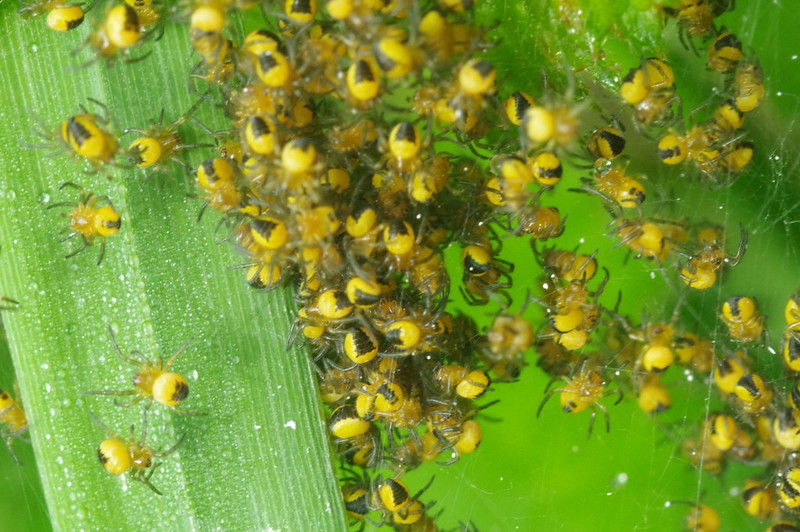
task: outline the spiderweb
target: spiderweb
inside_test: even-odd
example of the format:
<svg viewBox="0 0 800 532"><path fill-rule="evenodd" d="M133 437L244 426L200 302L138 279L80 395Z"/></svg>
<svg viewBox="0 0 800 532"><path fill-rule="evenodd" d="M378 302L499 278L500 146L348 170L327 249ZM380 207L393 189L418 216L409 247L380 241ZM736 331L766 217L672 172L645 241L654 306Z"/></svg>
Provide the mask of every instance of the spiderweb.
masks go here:
<svg viewBox="0 0 800 532"><path fill-rule="evenodd" d="M493 396L501 402L483 413L484 439L478 452L451 466L439 468L425 500L437 500L441 527L472 527L482 530L680 530L692 504L708 504L720 514L723 529L760 529L769 526L745 513L741 495L745 481L751 478L775 485L775 467L727 461L722 475L711 475L693 466L681 448L685 439L702 437L701 425L712 413L728 413L740 420L731 404L721 399L711 376L671 368L664 378L673 400L672 409L653 418L639 410L633 397L615 407L611 398L604 400L610 411L611 431L606 435L600 412L590 440L586 436L590 413L569 415L559 410L556 397L535 417L549 378L534 366L536 357L532 354L518 384L495 384ZM797 9L787 1L742 3L716 21L741 38L747 54L756 54L764 70L767 95L764 106L747 119L747 128L758 149L755 163L731 187L711 187L707 183L655 166L646 171L649 213L686 219L687 224L709 221L724 226L729 234L728 253L735 252L739 223L750 236L746 257L708 291L687 294L677 327L715 341L717 354L734 347L716 318L723 302L733 295L755 296L767 322L769 337L748 351L754 371L762 375L780 399L797 382L784 371L780 353L784 305L800 286L800 207L798 203L800 164L796 149L800 136L797 120L800 98L797 68L800 36L792 27ZM683 287L674 270L666 272L652 263L631 258L604 235L610 218L592 206L596 199L574 194L547 200L569 215L566 232L557 243L561 250L581 244L583 254L598 249L598 264L608 267L612 276L602 301L611 307L618 292L622 292L622 311L638 324L643 310L654 319L669 320ZM705 74L706 48L696 39L697 53L683 48L676 39L665 56L672 62L686 111L707 104L723 85ZM526 242L504 242L503 256L516 263L514 301L524 300L526 286L533 290L539 271ZM527 73L535 87L541 75L537 63L540 53L532 48L528 57L515 56L507 61ZM541 309L529 309L528 313L541 321ZM676 31L672 20L664 29L665 34ZM483 323L488 326L492 309L486 309ZM417 474L428 478L430 469ZM514 36L524 42L530 35ZM504 3L510 13L516 6ZM641 50L642 58L653 51Z"/></svg>
<svg viewBox="0 0 800 532"><path fill-rule="evenodd" d="M682 439L697 434L704 418L727 407L706 375L687 375L672 367L666 380L674 401L671 409L654 421L629 400L612 407L612 398L604 401L610 409L611 431L606 435L601 413L590 439L586 438L589 412L569 416L559 409L555 397L537 420L536 414L549 378L535 367L535 356L529 355L530 363L517 384L495 384L492 395L501 402L481 415L485 438L478 452L448 467L421 468L409 484L424 486L435 468L435 481L422 500L437 501L431 512L441 512L439 524L445 528L465 525L484 530L678 530L688 507L665 507L666 500L709 504L722 515L724 529L748 529L760 526L742 510L740 493L745 479L755 475L765 482L773 480L764 468L728 462L725 472L717 477L695 470L681 450ZM722 302L732 295L754 295L769 321L771 345L778 350L783 327L781 317L786 300L800 285L796 272L800 250L800 207L797 182L800 163L796 148L800 142L797 120L800 97L795 53L800 52L800 37L793 27L797 12L789 0L743 4L719 19L758 55L766 75L767 101L747 124L758 150L757 162L730 188L712 188L698 180L689 181L657 168L648 182L648 203L657 213L687 218L691 222L708 220L725 226L733 236L742 222L751 239L745 259L708 293L689 295L679 326L710 338L722 338L715 317ZM638 323L643 309L656 319L670 319L680 286L674 271L668 273L675 286L665 288L664 273L654 264L631 259L605 235L609 219L595 198L567 192L549 200L570 214L565 235L557 243L565 250L580 244L583 253L599 249L598 260L612 272L602 302L612 307L617 294L622 291L622 311ZM540 272L526 241L508 239L502 255L516 263L514 300L516 312ZM705 80L689 80L702 69L703 60L676 44L667 55L676 59L676 81L705 88L688 101L697 106L709 98L714 84ZM761 347L750 351L755 366L778 394L792 381L783 375L781 359ZM0 452L4 475L23 487L37 482L33 468L16 468L10 456ZM541 52L531 48L529 55L510 58L531 78L533 87L540 87ZM498 308L461 308L487 325ZM541 322L542 310L531 304L526 312ZM23 493L27 506L44 505L43 501ZM562 184L565 189L576 184L583 171L574 169L570 173L575 182ZM450 250L451 263L457 263L459 250ZM534 36L526 34L513 36L522 43ZM10 364L2 375L9 382ZM735 242L728 242L728 251L735 251ZM504 2L510 13L514 2ZM549 16L550 10L531 15Z"/></svg>

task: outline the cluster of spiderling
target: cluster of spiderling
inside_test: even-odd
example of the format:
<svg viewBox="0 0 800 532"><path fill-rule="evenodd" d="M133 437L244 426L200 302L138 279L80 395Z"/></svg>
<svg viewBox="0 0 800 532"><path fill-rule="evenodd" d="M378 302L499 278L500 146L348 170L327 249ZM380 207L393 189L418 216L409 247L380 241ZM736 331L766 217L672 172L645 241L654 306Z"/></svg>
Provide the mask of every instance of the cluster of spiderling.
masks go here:
<svg viewBox="0 0 800 532"><path fill-rule="evenodd" d="M76 54L87 48L91 50L93 56L79 68L88 66L98 61L103 61L112 66L119 59L128 62L135 62L146 58L149 52L134 57L131 53L151 39L159 39L163 33L164 20L161 15L161 11L166 9L160 3L149 0L127 0L108 6L95 22L93 28L85 40L73 53ZM92 0L88 5L59 0L20 0L21 7L18 11L23 17L37 17L47 12L46 23L54 31L66 32L79 27L84 21L86 15L99 0Z"/></svg>
<svg viewBox="0 0 800 532"><path fill-rule="evenodd" d="M674 166L689 160L701 173L716 182L721 172L739 173L752 159L754 144L745 138L747 134L743 129L746 114L758 108L764 97L763 74L757 61L744 55L742 44L735 35L722 30L709 47L708 68L725 76L725 87L723 92L728 98L713 111L711 118L690 126L686 132L674 130L660 139L658 146L660 159L666 164Z"/></svg>
<svg viewBox="0 0 800 532"><path fill-rule="evenodd" d="M191 14L190 38L203 59L193 71L195 83L221 84L225 109L232 123L224 155L204 161L196 171L196 184L207 205L226 214L232 225L233 242L246 258L247 280L254 288L271 289L287 278L295 278L301 304L292 339L301 338L311 349L318 366L323 400L331 407L330 434L341 456L359 470L343 489L347 511L356 520L420 526L431 519L419 493L412 495L401 476L426 461L452 462L476 449L482 438L474 401L489 389L490 377L477 359L474 339L479 334L471 319L447 313L449 277L444 267L443 248L456 237L467 245L466 293L482 304L509 285L508 266L494 260L500 246L485 221L486 207L470 213L466 205L483 193L483 171L471 159L434 147L439 140L457 140L454 147L484 134L475 129L494 113L495 72L491 63L472 57L485 46L483 30L472 24L469 11L459 2L440 10L409 3L329 2L328 15L337 22L314 24L315 3L287 2L278 34L263 29L252 32L235 48L222 33L226 16L212 5L198 6ZM459 208L443 217L441 209L450 204ZM393 110L386 102L396 96Z"/></svg>
<svg viewBox="0 0 800 532"><path fill-rule="evenodd" d="M709 44L708 69L723 75L725 86L722 92L725 98L709 119L690 126L687 133L682 133L681 101L675 90L675 77L671 68L664 60L653 57L642 60L641 65L631 70L623 80L620 91L623 100L633 108L634 122L649 136L660 136L667 127L670 132L659 139L657 149L659 158L669 166L689 161L700 175L716 184L729 184L752 160L755 148L743 128L745 114L756 109L765 95L760 68L755 58L746 58L740 40L727 31L713 29L713 8L703 2L686 2L677 13L678 19L691 35L710 35L716 38ZM706 290L715 284L723 265L735 266L746 251L747 235L741 227L738 249L734 256L725 250L726 235L723 229L713 224L698 224L690 231L686 221L644 217L641 207L646 197L644 188L638 180L620 175L615 164L607 155L595 162L595 171L606 177L593 188L619 214L612 225L612 231L619 239L619 244L630 248L636 255L663 264L673 257L684 257L678 268L680 278L693 289ZM622 217L623 209L634 209L638 216L631 218ZM687 12L695 9L708 11L704 18L693 12L690 17ZM691 112L691 121L703 108Z"/></svg>
<svg viewBox="0 0 800 532"><path fill-rule="evenodd" d="M711 472L721 471L725 458L751 460L757 454L779 468L777 486L747 484L745 507L758 518L776 520L780 511L800 507L800 469L784 461L784 452L800 449L793 389L789 408L780 407L765 380L750 370L743 350L715 359L713 343L678 327L679 307L670 320L635 322L599 302L610 273L597 282L597 256L538 244L563 234L566 216L541 202L561 180L565 168L591 164L577 191L598 197L613 215L608 234L637 257L674 270L689 290L706 290L716 283L724 265L735 266L746 251L747 235L741 228L737 253L728 252L725 230L715 224L663 219L646 210L646 175L630 172L623 126L592 114L587 93L573 86L562 95L549 86L537 99L522 91L498 89L494 65L480 55L491 47L488 30L475 23L470 0L329 0L319 13L316 1L289 1L263 9L277 21L272 29L255 30L237 44L227 36L229 15L251 2L189 2L168 11L174 19L188 21L190 43L200 58L190 73L190 88L206 100L219 93L231 129L215 135L221 152L196 167L195 185L204 205L222 214L253 288L269 290L290 279L296 284L300 306L291 341L301 339L314 354L323 402L330 406L329 434L349 473L342 490L346 508L353 521L432 528L431 508L401 480L404 474L428 461L449 464L476 450L482 438L479 400L494 382L516 381L532 346L544 371L564 384L547 391L539 409L556 393L565 413L591 412L590 435L598 409L610 424L604 398L632 390L642 410L654 414L669 409L672 399L661 377L676 362L700 374L710 372L744 425L755 428L756 440L727 413L707 419L702 438L685 443L692 460ZM726 98L708 119L684 127L673 71L664 58L645 58L621 81L620 94L638 134L652 141L652 153L668 165L680 164L715 185L729 185L755 155L742 127L745 114L757 109L764 96L761 70L733 34L715 29L714 18L726 9L726 1L683 0L680 7L664 13L676 16L684 38L710 38L708 68L723 75ZM58 131L42 133L49 147L64 151L107 175L127 163L162 172L188 148L176 132L198 105L167 126L162 116L122 150L107 117L85 111L64 121ZM83 46L93 48L97 61L140 60L131 53L164 30L159 4L138 0L107 8ZM512 264L500 258L503 236L530 235L533 254L543 271L537 300L548 317L538 330L520 313L509 313ZM134 396L130 404L156 401L177 412L183 378L166 370L183 349L165 364L125 355L113 342L120 358L138 367L133 391L96 393ZM81 194L72 207L67 238L80 235L84 244L69 256L118 232L120 217L108 200L67 182ZM107 470L150 484L154 457L165 456L177 447L158 453L132 434L126 441L101 424L111 437L99 448ZM451 278L444 266L444 251L453 245L462 247L460 291L468 305L502 305L488 330L482 332L470 317L449 312ZM747 343L761 338L763 326L751 298L733 298L721 311L733 341ZM787 308L786 362L791 371L800 371L800 318L795 297ZM688 527L715 531L713 509L697 504ZM39 2L21 10L32 15L81 6ZM73 26L77 11L52 16L54 30ZM161 378L173 395L155 386Z"/></svg>
<svg viewBox="0 0 800 532"><path fill-rule="evenodd" d="M188 171L187 163L180 157L185 150L208 146L203 144L185 144L178 132L178 127L188 119L202 101L198 102L179 118L168 124L164 124L164 111L145 129L128 128L123 134L134 133L141 135L133 140L126 150L122 148L104 105L90 98L90 102L101 108L102 114L89 113L82 105L80 114L71 116L62 122L57 130L50 131L40 125L36 132L45 143L31 146L50 150L53 156L64 152L84 165L87 171L99 172L111 180L115 171L129 169L133 166L145 169L147 177L166 172L173 163ZM64 214L69 220L62 242L80 236L81 244L68 254L67 259L99 242L101 247L97 264L101 263L105 255L106 239L117 234L121 226L121 217L108 196L100 196L74 183L66 182L60 186L60 190L67 188L78 192L78 201L66 201L49 204L47 209L70 207Z"/></svg>
<svg viewBox="0 0 800 532"><path fill-rule="evenodd" d="M184 435L170 449L158 451L147 444L147 415L153 401L178 414L197 416L203 413L184 410L179 407L189 394L189 384L182 375L169 371L172 366L188 347L188 341L165 362L159 357L155 362L137 350L126 355L118 345L110 327L109 336L116 353L121 360L136 367L132 381L134 389L120 391L92 391L85 394L115 396L134 396L131 401L116 405L127 408L143 402L141 437L135 437L135 426L131 425L129 438L122 437L107 426L92 412L91 417L105 432L109 437L98 446L98 459L108 472L115 475L128 474L129 479L142 482L157 494L162 493L149 481L160 463L153 460L171 455L183 441ZM24 408L9 392L0 389L0 436L4 439L13 458L20 463L12 446L13 439L22 439L29 428ZM0 296L0 310L17 310L18 302L10 298Z"/></svg>
<svg viewBox="0 0 800 532"><path fill-rule="evenodd" d="M734 461L758 468L739 490L745 511L758 520L771 522L769 530L787 532L799 530L797 525L784 519L795 514L800 505L800 468L797 464L796 453L800 448L800 389L794 377L800 368L800 342L797 337L800 320L800 292L790 298L785 309L786 331L783 338L783 355L788 378L773 388L757 370L751 356L756 349L774 353L766 336L765 319L759 312L754 298L743 296L732 297L723 303L719 317L726 329L730 345L721 346L722 354L715 354L712 343L692 335L675 339L670 346L681 363L702 374L712 373L715 386L726 405L721 411L715 411L706 417L699 429L682 441L683 452L696 467L712 475L720 475L728 461ZM716 531L720 526L720 516L707 505L696 505L695 509L685 518L688 529Z"/></svg>
<svg viewBox="0 0 800 532"><path fill-rule="evenodd" d="M247 281L256 288L272 288L292 272L302 305L294 331L311 348L318 363L323 400L333 408L328 429L341 456L362 472L344 487L346 507L353 519L387 520L399 527L422 522L426 507L399 479L405 472L446 453L450 463L475 449L482 439L475 400L490 388L489 372L499 381L515 379L535 338L531 324L521 317L502 312L484 335L469 317L448 313L450 277L442 265L444 248L458 242L463 248L461 293L469 305L510 304L511 264L501 259L501 232L531 235L534 252L547 273L543 302L550 321L535 340L540 365L565 384L545 395L559 394L565 412L604 411L602 399L623 389L609 390L611 368L630 366L634 389L645 412L666 410L672 401L660 378L681 351L682 361L701 371L710 368L710 343L674 329L674 322L635 325L598 303L605 281L592 290L588 285L598 268L595 257L552 248L539 253L535 242L560 236L565 223L557 209L540 205L542 195L561 180L563 156L574 159L574 148L582 138L595 168L580 190L600 196L615 215L612 233L639 256L664 264L677 254L688 260L678 268L685 283L696 290L711 287L724 263L735 265L746 249L744 232L737 255L727 255L723 229L708 223L695 230L697 243L688 243L688 223L643 217L644 185L621 164L625 141L618 127L604 126L584 135L586 105L573 103L574 95L544 94L540 102L519 91L501 103L496 98L494 66L474 55L486 47L483 30L470 26L459 10L406 10L393 4L382 9L355 3L329 8L339 34L289 10L281 20L282 36L262 30L246 36L234 61L219 17L209 17L207 5L193 13L193 43L204 59L194 75L223 87L237 152L207 161L197 169L197 184L209 204L234 220L233 239L248 259ZM678 99L673 89L674 75L664 60L650 57L622 82L622 100L635 105L634 119L653 132L674 123ZM754 151L738 139L700 171L723 183L742 170ZM510 121L487 168L447 143L480 153L483 127L494 113ZM600 324L625 347L581 354ZM632 82L645 95L637 102L630 95ZM623 217L625 209L637 212L634 220ZM383 100L393 103L378 115Z"/></svg>
<svg viewBox="0 0 800 532"><path fill-rule="evenodd" d="M106 433L108 438L99 445L97 457L108 473L121 476L126 473L131 480L142 482L157 494L162 493L149 481L160 463L153 460L157 458L163 458L173 453L183 441L185 434L169 449L161 451L154 449L147 444L147 414L154 401L175 413L183 415L204 415L201 413L184 410L179 407L189 395L189 386L187 380L180 374L170 371L172 366L188 347L189 342L184 343L166 362L160 357L154 361L139 351L132 351L127 355L117 343L112 330L109 327L109 337L116 353L122 361L136 367L132 380L133 389L121 391L92 391L84 393L91 395L134 397L129 402L115 404L121 407L127 408L143 402L141 435L138 439L135 434L135 426L131 425L129 438L122 437L107 426L92 412L91 417Z"/></svg>

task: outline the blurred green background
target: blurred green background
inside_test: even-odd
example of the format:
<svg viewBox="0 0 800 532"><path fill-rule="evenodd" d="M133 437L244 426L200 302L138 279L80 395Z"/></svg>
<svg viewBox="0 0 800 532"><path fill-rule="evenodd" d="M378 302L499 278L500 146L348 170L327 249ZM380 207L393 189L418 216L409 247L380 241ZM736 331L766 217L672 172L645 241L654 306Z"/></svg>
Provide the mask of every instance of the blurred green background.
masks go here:
<svg viewBox="0 0 800 532"><path fill-rule="evenodd" d="M674 407L655 422L628 400L613 408L608 398L612 430L606 435L600 418L590 440L586 438L589 412L569 416L559 410L556 398L535 418L548 379L536 366L533 354L518 384L497 384L488 400L500 399L483 417L484 438L479 451L448 467L423 467L409 476L412 488L436 477L424 500L437 502L432 512L441 511L439 525L450 529L466 523L482 530L679 530L688 507L665 508L665 501L701 501L714 507L723 518L723 530L766 529L744 513L738 493L745 479L763 469L733 463L720 478L697 472L681 454L679 441L669 436L699 426L705 413L722 406L712 385L702 379L690 380L675 367L667 375ZM687 330L708 336L715 335L715 315L722 301L733 295L755 295L769 320L773 347L779 347L784 302L800 287L800 193L798 109L800 105L800 33L794 29L800 8L793 0L771 2L739 1L736 9L718 20L745 42L747 52L757 55L764 69L768 99L746 124L759 149L755 163L731 188L715 189L657 165L651 140L639 141L650 153L636 170L649 174L647 212L666 217L686 216L692 221L709 220L725 225L733 235L741 221L751 237L746 258L707 294L690 294L681 324ZM486 24L497 20L502 40L489 54L497 66L503 96L516 89L540 94L543 70L555 85L565 87L559 64L579 68L578 80L599 79L612 83L645 56L666 54L675 71L677 85L687 111L710 100L722 84L704 71L705 49L697 40L698 53L685 50L677 40L675 23L658 17L650 1L522 1L481 1L477 13ZM632 260L605 235L610 218L595 198L565 191L587 172L573 168L554 194L543 196L544 205L555 205L569 216L565 234L557 242L565 250L579 244L585 253L599 248L598 261L612 273L602 301L611 306L621 290L623 312L638 318L643 308L653 317L668 319L678 294L665 286L661 272L650 263ZM7 452L0 452L0 518L4 531L48 530L49 523L30 445L15 441L15 449L24 466L17 466ZM516 263L514 300L519 302L540 273L526 240L508 239L501 256ZM779 358L762 349L750 353L778 390L785 382ZM10 387L14 377L6 344L0 341L0 386ZM457 302L457 308L490 324L493 308L471 308ZM459 248L448 252L452 264L458 264ZM607 114L625 114L614 102ZM15 6L8 0L0 8L7 12ZM21 51L4 49L0 55Z"/></svg>

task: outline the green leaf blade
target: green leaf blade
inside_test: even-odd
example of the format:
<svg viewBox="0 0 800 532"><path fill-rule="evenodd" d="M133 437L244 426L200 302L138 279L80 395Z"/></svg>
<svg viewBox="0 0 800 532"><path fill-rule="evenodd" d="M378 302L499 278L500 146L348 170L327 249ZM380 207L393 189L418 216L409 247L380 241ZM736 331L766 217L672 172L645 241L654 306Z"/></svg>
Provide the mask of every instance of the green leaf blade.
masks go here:
<svg viewBox="0 0 800 532"><path fill-rule="evenodd" d="M184 87L192 63L186 28L170 26L151 57L135 65L117 64L111 71L99 64L80 71L67 70L86 59L88 51L72 57L69 52L84 38L88 27L65 36L48 31L41 20L24 21L3 5L0 22L10 33L0 52L10 62L0 73L3 87L21 87L0 102L5 127L0 136L0 164L6 171L0 183L1 293L21 301L19 310L6 313L5 320L45 495L54 529L242 530L295 529L338 530L345 526L341 497L333 470L313 372L304 351L285 348L289 325L296 311L287 289L264 294L247 287L241 271L229 269L243 261L218 242L226 235L213 211L196 223L202 202L188 197L191 190L177 165L170 175L144 180L142 170L113 170L113 179L83 173L81 165L60 153L48 159L45 150L23 149L18 142L37 143L29 116L36 115L52 130L92 96L108 106L116 128L145 128L165 107L169 122L188 109L197 98ZM177 416L156 403L149 411L147 443L159 451L170 447L185 433L185 442L157 468L151 482L165 495L160 497L140 483L108 475L97 461L97 444L107 436L88 416L91 410L116 433L126 437L132 424L141 436L142 407L117 408L112 397L82 395L85 391L130 389L134 368L116 357L106 331L110 325L123 351L138 349L152 358L170 356L187 338L194 340L173 368L190 382L191 392L182 409L206 412L207 416ZM73 181L100 195L108 195L122 215L122 231L108 239L104 262L97 267L98 244L69 259L64 258L79 242L58 242L70 208L46 209L48 204L76 199L75 191L57 189L64 181ZM129 134L120 141L123 147L134 138ZM24 52L35 41L36 53Z"/></svg>

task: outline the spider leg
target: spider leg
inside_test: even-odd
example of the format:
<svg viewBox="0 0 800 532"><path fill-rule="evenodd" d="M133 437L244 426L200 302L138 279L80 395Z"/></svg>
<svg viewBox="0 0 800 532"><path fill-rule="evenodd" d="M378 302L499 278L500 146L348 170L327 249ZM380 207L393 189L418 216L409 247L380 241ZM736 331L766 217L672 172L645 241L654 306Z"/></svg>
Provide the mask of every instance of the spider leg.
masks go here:
<svg viewBox="0 0 800 532"><path fill-rule="evenodd" d="M549 390L545 395L537 411L536 416L537 418L540 417L541 412L546 404L555 393L563 391L563 389L559 389Z"/></svg>
<svg viewBox="0 0 800 532"><path fill-rule="evenodd" d="M125 362L134 366L141 366L141 360L136 360L130 357L124 353L118 344L115 338L113 331L109 325L108 331L109 337L116 352L119 357Z"/></svg>
<svg viewBox="0 0 800 532"><path fill-rule="evenodd" d="M83 395L96 395L117 396L122 396L133 395L141 393L140 391L136 390L127 390L125 391L89 391L83 392Z"/></svg>
<svg viewBox="0 0 800 532"><path fill-rule="evenodd" d="M591 436L593 432L593 429L596 417L596 409L592 406L590 419L587 437L587 439L591 439Z"/></svg>
<svg viewBox="0 0 800 532"><path fill-rule="evenodd" d="M175 406L169 406L170 410L171 410L177 414L181 415L194 416L204 416L208 414L205 412L199 412L187 410L183 410Z"/></svg>
<svg viewBox="0 0 800 532"><path fill-rule="evenodd" d="M606 430L607 433L610 432L610 417L607 408L602 403L596 402L595 404L603 413L605 418Z"/></svg>
<svg viewBox="0 0 800 532"><path fill-rule="evenodd" d="M150 480L157 467L161 464L156 464L151 467L149 472L145 475L141 475L136 477L131 477L137 480L142 482L146 485L154 492L159 495L163 495L163 493L156 488L151 482Z"/></svg>
<svg viewBox="0 0 800 532"><path fill-rule="evenodd" d="M22 466L23 464L18 458L15 452L14 452L12 444L13 440L13 436L10 435L5 438L7 447L12 457L18 466Z"/></svg>
<svg viewBox="0 0 800 532"><path fill-rule="evenodd" d="M168 449L163 451L153 452L153 456L160 458L165 457L175 452L180 445L182 444L186 437L186 434L184 433L173 446Z"/></svg>
<svg viewBox="0 0 800 532"><path fill-rule="evenodd" d="M136 398L126 403L120 403L115 401L116 405L121 407L126 408L133 406L137 404L143 400L148 397L148 396L138 391L134 391L132 392L141 394ZM152 401L151 399L150 403L151 405ZM149 404L148 406L145 408L149 408Z"/></svg>
<svg viewBox="0 0 800 532"><path fill-rule="evenodd" d="M102 238L101 241L100 253L99 254L97 263L98 267L101 264L105 254L106 244L105 238Z"/></svg>
<svg viewBox="0 0 800 532"><path fill-rule="evenodd" d="M194 340L190 338L179 348L175 354L171 356L163 366L163 368L165 371L169 369L172 364L181 356L191 343Z"/></svg>
<svg viewBox="0 0 800 532"><path fill-rule="evenodd" d="M81 247L65 256L68 259L73 257L79 253L87 248L89 244L88 240L84 236L83 243ZM63 241L69 239L76 235L78 233L72 233L68 236L61 240Z"/></svg>

